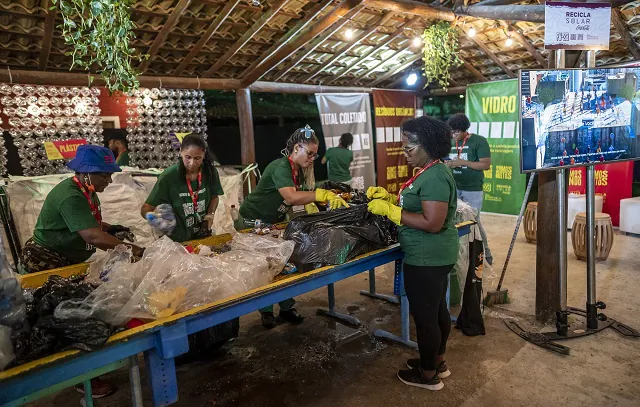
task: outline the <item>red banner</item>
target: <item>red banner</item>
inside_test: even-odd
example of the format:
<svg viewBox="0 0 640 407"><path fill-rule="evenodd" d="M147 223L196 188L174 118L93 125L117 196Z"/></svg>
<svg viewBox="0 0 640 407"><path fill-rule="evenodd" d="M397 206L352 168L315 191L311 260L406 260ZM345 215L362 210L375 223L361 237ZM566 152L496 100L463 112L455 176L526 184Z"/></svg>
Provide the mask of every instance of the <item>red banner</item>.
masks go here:
<svg viewBox="0 0 640 407"><path fill-rule="evenodd" d="M629 162L595 165L595 194L603 196L603 212L609 214L614 226L619 226L620 199L631 198L632 192L632 185L634 161ZM568 192L576 194L586 194L586 168L584 167L570 169Z"/></svg>
<svg viewBox="0 0 640 407"><path fill-rule="evenodd" d="M410 177L410 170L401 148L402 144L400 127L403 122L415 116L415 106L416 100L413 92L405 91L373 89L373 96L375 114L376 136L376 159L377 185L385 188L391 193L396 193L401 185Z"/></svg>
<svg viewBox="0 0 640 407"><path fill-rule="evenodd" d="M45 151L49 160L66 159L73 158L75 157L77 148L81 145L87 144L86 139L71 139L73 140L55 141L48 141L44 142Z"/></svg>

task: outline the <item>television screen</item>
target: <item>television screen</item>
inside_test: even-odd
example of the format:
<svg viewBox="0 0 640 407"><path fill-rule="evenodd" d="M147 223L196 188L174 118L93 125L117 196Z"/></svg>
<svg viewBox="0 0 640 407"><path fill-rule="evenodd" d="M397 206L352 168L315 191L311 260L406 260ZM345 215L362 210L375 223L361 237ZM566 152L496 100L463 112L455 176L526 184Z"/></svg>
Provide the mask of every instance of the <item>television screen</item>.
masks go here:
<svg viewBox="0 0 640 407"><path fill-rule="evenodd" d="M598 163L640 159L640 67L618 67L620 68L541 70L521 70L520 76L521 120L520 126L521 172L529 172Z"/></svg>

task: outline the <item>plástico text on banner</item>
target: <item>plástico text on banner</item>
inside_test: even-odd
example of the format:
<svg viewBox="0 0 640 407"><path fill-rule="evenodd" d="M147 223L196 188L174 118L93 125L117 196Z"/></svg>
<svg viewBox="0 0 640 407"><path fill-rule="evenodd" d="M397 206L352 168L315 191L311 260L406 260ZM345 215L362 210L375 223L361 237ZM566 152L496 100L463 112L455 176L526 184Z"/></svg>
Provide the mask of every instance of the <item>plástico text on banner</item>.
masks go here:
<svg viewBox="0 0 640 407"><path fill-rule="evenodd" d="M409 91L373 89L373 98L375 114L376 154L377 184L393 194L397 193L399 189L411 176L407 162L402 150L401 125L404 121L413 118L416 114L415 108L416 100L414 93Z"/></svg>
<svg viewBox="0 0 640 407"><path fill-rule="evenodd" d="M606 2L592 3L552 2L545 2L545 49L581 50L609 50L611 20L611 3Z"/></svg>
<svg viewBox="0 0 640 407"><path fill-rule="evenodd" d="M342 134L350 132L353 136L353 143L351 147L353 154L353 161L350 168L352 179L352 188L362 190L375 184L374 173L374 160L372 144L372 130L369 95L365 93L338 93L334 94L315 94L319 111L326 148L337 147Z"/></svg>
<svg viewBox="0 0 640 407"><path fill-rule="evenodd" d="M467 86L465 112L471 123L469 133L476 134L486 138L490 147L491 157L491 167L484 172L484 181L483 185L484 197L482 211L507 214L518 214L523 199L526 186L526 176L520 173L519 126L518 80L506 80L487 83L475 84Z"/></svg>

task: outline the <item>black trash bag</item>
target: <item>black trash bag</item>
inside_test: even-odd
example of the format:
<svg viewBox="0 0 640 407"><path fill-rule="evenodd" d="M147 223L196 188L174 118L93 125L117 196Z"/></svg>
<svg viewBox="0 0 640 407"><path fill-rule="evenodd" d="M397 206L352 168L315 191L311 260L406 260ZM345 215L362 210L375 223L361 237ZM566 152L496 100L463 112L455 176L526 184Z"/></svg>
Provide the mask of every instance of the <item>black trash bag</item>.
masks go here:
<svg viewBox="0 0 640 407"><path fill-rule="evenodd" d="M320 187L321 189L332 190L338 190L342 192L349 193L353 191L351 187L349 185L333 181L325 181Z"/></svg>
<svg viewBox="0 0 640 407"><path fill-rule="evenodd" d="M336 190L340 191L344 193L350 193L353 195L349 201L350 204L367 204L370 200L366 197L366 193L362 191L352 189L352 187L346 184L336 182L332 181L327 181L322 184L320 188L330 190Z"/></svg>
<svg viewBox="0 0 640 407"><path fill-rule="evenodd" d="M34 325L40 316L52 315L56 307L63 301L71 299L85 299L94 289L94 287L83 281L83 277L73 278L65 278L58 276L50 276L46 282L39 288L34 291L33 296L33 302L27 306L27 316L30 323Z"/></svg>
<svg viewBox="0 0 640 407"><path fill-rule="evenodd" d="M480 240L475 240L469 244L469 265L463 295L462 308L456 322L456 328L461 330L465 335L470 336L485 335L485 328L481 309L482 293L482 276L484 261L484 253L483 242Z"/></svg>
<svg viewBox="0 0 640 407"><path fill-rule="evenodd" d="M231 320L195 333L188 335L189 350L186 354L176 357L176 364L180 365L194 361L210 355L220 348L231 339L238 337L239 331L239 317Z"/></svg>
<svg viewBox="0 0 640 407"><path fill-rule="evenodd" d="M293 240L296 244L291 260L300 270L305 271L322 266L342 264L364 253L389 246L397 241L397 230L395 225L385 217L374 215L368 212L366 205L352 205L348 208L343 208L336 210L301 216L296 218L289 222L284 235L285 240Z"/></svg>
<svg viewBox="0 0 640 407"><path fill-rule="evenodd" d="M58 319L50 315L40 317L30 332L20 332L13 337L14 349L16 358L12 364L19 365L61 351L76 349L89 352L98 349L104 345L108 339L116 330L107 323L94 318L82 319Z"/></svg>

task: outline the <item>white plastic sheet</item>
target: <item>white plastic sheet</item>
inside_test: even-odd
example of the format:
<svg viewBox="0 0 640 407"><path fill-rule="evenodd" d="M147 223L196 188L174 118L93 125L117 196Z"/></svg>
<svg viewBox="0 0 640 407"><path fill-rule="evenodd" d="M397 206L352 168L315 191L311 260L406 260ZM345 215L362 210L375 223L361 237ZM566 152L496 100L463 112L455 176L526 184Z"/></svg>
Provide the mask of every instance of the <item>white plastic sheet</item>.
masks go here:
<svg viewBox="0 0 640 407"><path fill-rule="evenodd" d="M460 237L459 251L458 260L454 268L461 291L464 289L469 265L469 242L471 242L475 239L480 238L480 234L477 230L477 226L474 225L470 234ZM468 204L458 199L456 214L456 223L473 220L475 220L478 212Z"/></svg>

